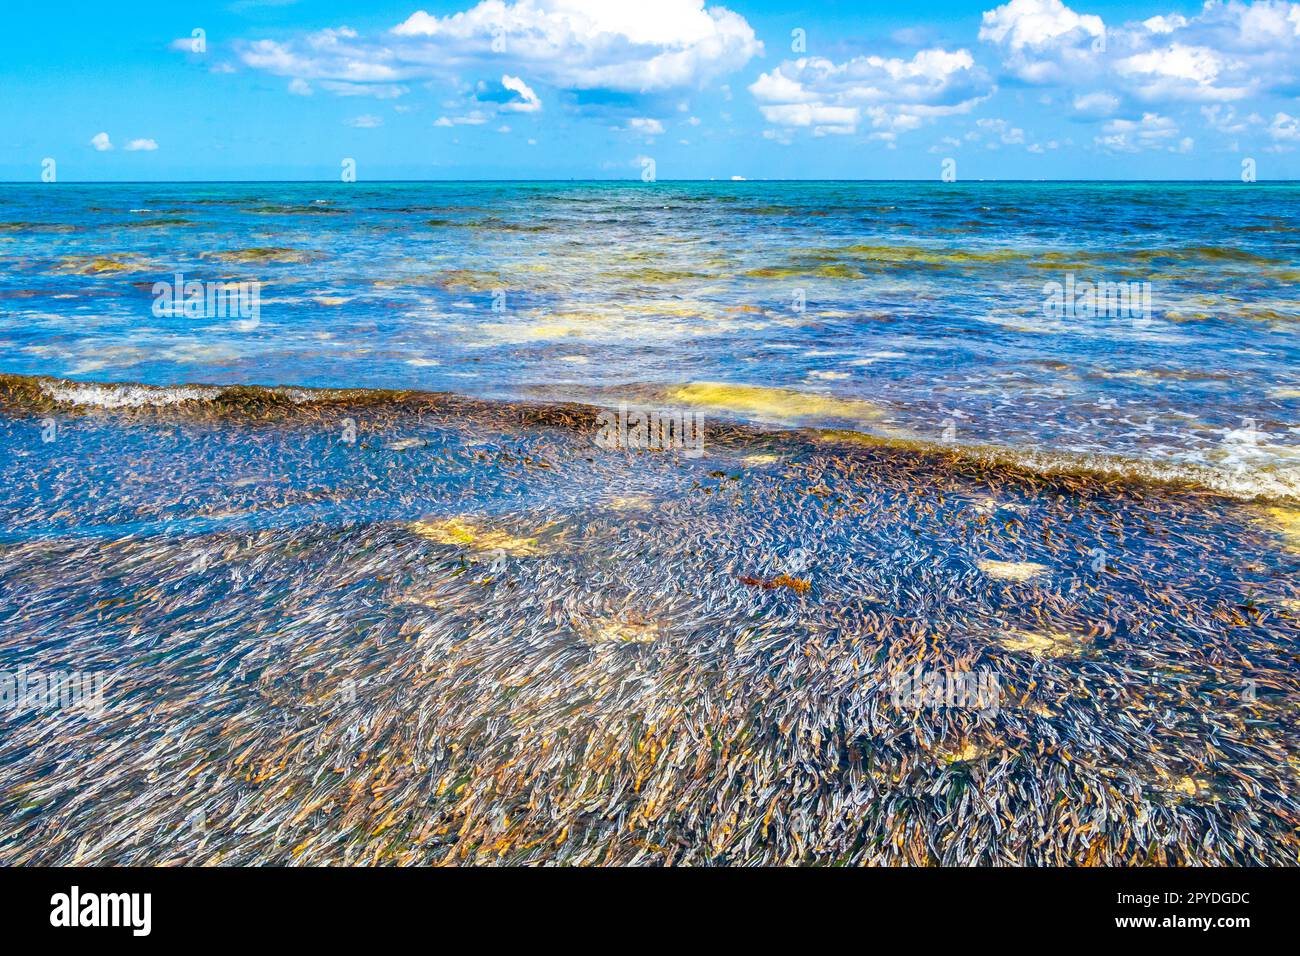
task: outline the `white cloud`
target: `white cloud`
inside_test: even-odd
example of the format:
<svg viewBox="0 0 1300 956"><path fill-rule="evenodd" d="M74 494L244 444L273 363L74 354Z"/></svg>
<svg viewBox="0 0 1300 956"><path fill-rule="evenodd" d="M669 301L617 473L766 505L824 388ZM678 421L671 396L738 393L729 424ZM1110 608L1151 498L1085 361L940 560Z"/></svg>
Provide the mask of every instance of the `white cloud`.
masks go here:
<svg viewBox="0 0 1300 956"><path fill-rule="evenodd" d="M377 128L383 125L383 121L381 117L371 114L364 114L345 121L346 125L356 128L363 129L368 129Z"/></svg>
<svg viewBox="0 0 1300 956"><path fill-rule="evenodd" d="M314 91L310 84L300 78L294 78L289 84L288 89L291 94L303 96L313 95Z"/></svg>
<svg viewBox="0 0 1300 956"><path fill-rule="evenodd" d="M258 69L305 80L367 85L452 77L471 69L497 67L505 58L524 74L570 90L604 89L628 92L649 92L701 85L707 79L741 68L763 49L745 18L721 6L705 7L705 0L657 0L653 3L618 3L611 0L484 0L464 11L441 17L418 10L383 36L362 36L348 27L324 30L286 41L258 40L240 50L245 63Z"/></svg>
<svg viewBox="0 0 1300 956"><path fill-rule="evenodd" d="M443 116L435 121L434 125L438 127L447 127L467 125L484 125L488 120L488 116L482 111L476 110L465 115L453 117Z"/></svg>
<svg viewBox="0 0 1300 956"><path fill-rule="evenodd" d="M657 119L641 117L638 117L627 120L626 130L648 136L656 136L664 133L665 129L662 123Z"/></svg>
<svg viewBox="0 0 1300 956"><path fill-rule="evenodd" d="M536 112L542 110L542 103L537 95L521 78L503 74L501 81L502 85L508 90L518 94L520 99L502 104L501 109L505 111L522 112Z"/></svg>
<svg viewBox="0 0 1300 956"><path fill-rule="evenodd" d="M1163 34L1170 33L1187 25L1187 18L1181 15L1176 14L1168 16L1153 16L1141 24L1150 32L1156 34Z"/></svg>
<svg viewBox="0 0 1300 956"><path fill-rule="evenodd" d="M1078 13L1058 0L1015 0L984 13L979 38L994 45L1002 52L1004 68L1023 81L1039 84L1111 84L1115 92L1151 103L1237 101L1269 90L1292 91L1300 78L1300 4L1282 0L1207 0L1196 16L1162 15L1118 26L1107 26L1098 16Z"/></svg>
<svg viewBox="0 0 1300 956"><path fill-rule="evenodd" d="M1257 126L1266 122L1260 115L1253 113L1243 117L1239 115L1233 107L1220 104L1202 107L1200 111L1208 127L1225 134L1235 135L1245 132L1252 126Z"/></svg>
<svg viewBox="0 0 1300 956"><path fill-rule="evenodd" d="M174 39L168 46L170 50L179 52L199 54L206 52L206 36L200 37L191 36Z"/></svg>
<svg viewBox="0 0 1300 956"><path fill-rule="evenodd" d="M392 99L405 95L410 89L403 84L358 83L343 81L321 80L319 84L322 89L340 96L369 96L379 99Z"/></svg>
<svg viewBox="0 0 1300 956"><path fill-rule="evenodd" d="M110 139L109 135L105 132L99 132L91 139L90 144L98 151L108 151L114 149Z"/></svg>
<svg viewBox="0 0 1300 956"><path fill-rule="evenodd" d="M1267 129L1270 137L1279 142L1300 142L1300 119L1283 112L1278 112Z"/></svg>
<svg viewBox="0 0 1300 956"><path fill-rule="evenodd" d="M1010 0L1010 2L983 14L978 39L1000 46L1004 54L1004 66L1022 80L1034 83L1061 81L1069 70L1077 68L1096 55L1095 47L1104 42L1105 26L1100 16L1078 14L1058 0Z"/></svg>
<svg viewBox="0 0 1300 956"><path fill-rule="evenodd" d="M125 151L154 151L158 149L158 145L156 141L150 138L139 138L129 141L125 147Z"/></svg>
<svg viewBox="0 0 1300 956"><path fill-rule="evenodd" d="M948 51L937 48L917 52L911 60L860 55L840 65L820 56L785 62L763 74L749 87L765 119L775 126L809 128L816 135L853 133L864 120L876 130L878 138L891 142L895 133L915 129L933 118L967 112L991 92L991 85L967 50Z"/></svg>
<svg viewBox="0 0 1300 956"><path fill-rule="evenodd" d="M985 118L977 121L977 127L992 135L997 137L997 143L1004 145L1021 145L1025 143L1025 137L1024 130L1013 126L1005 119L991 119Z"/></svg>
<svg viewBox="0 0 1300 956"><path fill-rule="evenodd" d="M1105 29L1100 16L1080 15L1058 0L1010 0L1008 4L983 13L979 39L1003 45L1014 51L1027 49L1038 50L1061 46L1068 38L1072 41L1101 36Z"/></svg>
<svg viewBox="0 0 1300 956"><path fill-rule="evenodd" d="M1174 41L1168 47L1150 50L1119 59L1115 64L1114 70L1132 86L1137 95L1148 100L1233 100L1248 96L1257 81L1240 70L1240 63L1206 46L1190 46ZM1240 80L1234 84L1228 77L1233 73L1240 73Z"/></svg>
<svg viewBox="0 0 1300 956"><path fill-rule="evenodd" d="M1112 115L1120 106L1120 99L1113 94L1101 91L1076 96L1073 101L1073 110L1082 115L1096 117L1103 117Z"/></svg>
<svg viewBox="0 0 1300 956"><path fill-rule="evenodd" d="M1103 127L1102 134L1094 139L1096 145L1109 152L1135 153L1146 150L1166 150L1176 152L1189 152L1193 144L1190 138L1177 139L1179 131L1178 125L1171 119L1149 111L1137 120L1119 118L1110 121Z"/></svg>

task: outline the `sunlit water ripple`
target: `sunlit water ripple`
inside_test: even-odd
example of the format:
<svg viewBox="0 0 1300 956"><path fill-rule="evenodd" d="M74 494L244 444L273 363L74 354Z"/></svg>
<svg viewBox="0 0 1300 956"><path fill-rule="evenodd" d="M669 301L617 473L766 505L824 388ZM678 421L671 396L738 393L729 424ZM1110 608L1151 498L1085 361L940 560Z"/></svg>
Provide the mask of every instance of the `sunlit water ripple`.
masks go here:
<svg viewBox="0 0 1300 956"><path fill-rule="evenodd" d="M0 371L100 382L260 384L451 391L483 397L697 405L711 414L784 424L834 425L910 442L1000 446L1033 456L1106 457L1124 468L1193 469L1221 491L1294 495L1297 488L1297 281L1300 277L1300 188L1286 184L549 183L390 183L382 184L147 184L0 188ZM155 316L153 286L178 274L188 279L261 282L259 318ZM1139 322L1127 317L1052 316L1045 308L1045 284L1075 281L1150 282L1152 308Z"/></svg>

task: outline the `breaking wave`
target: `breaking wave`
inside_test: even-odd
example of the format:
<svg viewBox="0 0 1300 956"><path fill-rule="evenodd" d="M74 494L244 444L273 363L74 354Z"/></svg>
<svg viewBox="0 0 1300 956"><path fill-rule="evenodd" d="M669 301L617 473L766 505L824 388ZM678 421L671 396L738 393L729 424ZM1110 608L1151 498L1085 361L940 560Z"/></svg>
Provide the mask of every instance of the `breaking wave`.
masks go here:
<svg viewBox="0 0 1300 956"><path fill-rule="evenodd" d="M81 382L51 377L0 374L0 411L16 414L37 412L68 413L88 412L197 414L209 418L257 411L260 419L274 418L277 410L308 409L321 406L383 406L438 407L470 418L492 412L512 412L519 423L584 429L595 427L598 406L571 403L494 401L445 392L286 386L187 384L160 386L135 383ZM731 436L766 442L775 436L825 452L829 446L845 451L867 448L927 456L948 465L1001 469L1050 478L1079 477L1120 485L1161 485L1193 490L1245 501L1300 501L1300 467L1281 462L1212 464L1180 461L1162 461L1115 454L990 445L962 445L871 432L869 421L854 429L775 426L769 421L755 425L744 421L753 410L745 407L715 416L707 430L712 436L724 428ZM678 403L710 405L718 413L718 404L678 388ZM670 390L664 395L670 404L674 393Z"/></svg>

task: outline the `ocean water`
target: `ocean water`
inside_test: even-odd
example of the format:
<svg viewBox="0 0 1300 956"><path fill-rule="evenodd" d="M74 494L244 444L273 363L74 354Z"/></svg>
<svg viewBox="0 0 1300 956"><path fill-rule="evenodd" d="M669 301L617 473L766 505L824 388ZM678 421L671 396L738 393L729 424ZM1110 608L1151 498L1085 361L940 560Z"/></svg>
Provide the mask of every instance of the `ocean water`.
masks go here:
<svg viewBox="0 0 1300 956"><path fill-rule="evenodd" d="M0 190L0 372L98 382L254 384L448 391L488 398L654 403L780 425L836 426L909 443L1007 448L1037 464L1085 460L1112 470L1184 475L1231 494L1293 496L1300 487L1300 296L1300 186L1291 184L1075 183L545 183L7 185ZM259 282L257 316L157 313L155 283L176 283ZM1051 282L1077 292L1086 283L1129 283L1141 308L1055 308ZM119 401L81 391L80 401Z"/></svg>
<svg viewBox="0 0 1300 956"><path fill-rule="evenodd" d="M1300 188L1269 184L471 184L0 186L0 864L591 863L1023 865L1295 864L1300 770L1300 522L1295 471ZM699 448L609 447L599 412L625 404L698 412L706 421ZM983 703L908 699L898 687L947 683L978 675ZM1080 296L1087 283L1123 283L1130 309ZM207 308L212 284L243 284L233 310ZM193 282L204 307L170 308ZM72 673L81 699L50 694Z"/></svg>

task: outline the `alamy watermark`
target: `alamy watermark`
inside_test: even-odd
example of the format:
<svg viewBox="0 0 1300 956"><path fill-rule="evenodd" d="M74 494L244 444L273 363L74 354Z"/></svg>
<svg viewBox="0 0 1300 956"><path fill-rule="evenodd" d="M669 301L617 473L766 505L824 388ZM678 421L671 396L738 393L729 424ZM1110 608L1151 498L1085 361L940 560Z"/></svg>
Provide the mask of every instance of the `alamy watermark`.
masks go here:
<svg viewBox="0 0 1300 956"><path fill-rule="evenodd" d="M1152 317L1152 291L1150 281L1121 282L1076 280L1074 273L1068 273L1064 282L1052 280L1043 285L1044 313L1050 318L1125 318L1146 321Z"/></svg>
<svg viewBox="0 0 1300 956"><path fill-rule="evenodd" d="M899 710L920 710L927 707L937 709L941 707L971 710L988 715L996 715L1000 709L1001 693L1000 679L996 673L983 668L976 671L926 671L918 665L914 670L894 675L889 682L890 700Z"/></svg>
<svg viewBox="0 0 1300 956"><path fill-rule="evenodd" d="M152 289L154 300L152 310L155 317L180 317L192 319L237 318L241 320L240 327L246 330L254 328L260 323L260 297L261 283L257 281L208 281L185 278L184 273L176 273L171 281L154 282Z"/></svg>
<svg viewBox="0 0 1300 956"><path fill-rule="evenodd" d="M595 440L596 446L608 450L680 450L687 458L697 458L703 454L704 430L703 416L700 412L631 406L621 402L617 410L602 410L596 419L600 430Z"/></svg>
<svg viewBox="0 0 1300 956"><path fill-rule="evenodd" d="M57 671L42 672L19 668L16 672L0 671L0 719L15 718L27 712L81 712L98 717L104 712L106 676L104 672Z"/></svg>

